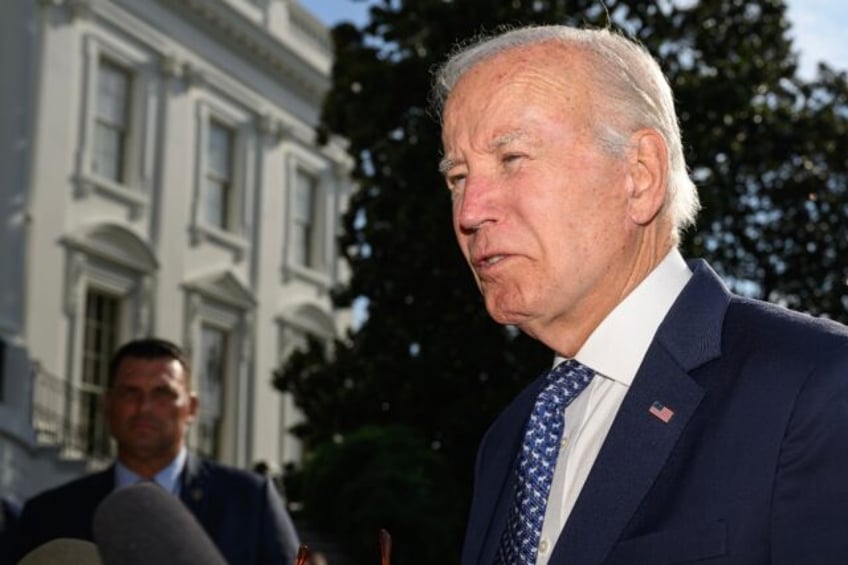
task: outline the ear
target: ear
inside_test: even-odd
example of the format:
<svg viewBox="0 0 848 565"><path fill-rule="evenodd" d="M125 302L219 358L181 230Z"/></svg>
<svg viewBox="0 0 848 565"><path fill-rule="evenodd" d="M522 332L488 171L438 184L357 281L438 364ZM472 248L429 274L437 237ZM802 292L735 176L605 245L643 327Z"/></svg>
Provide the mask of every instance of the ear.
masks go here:
<svg viewBox="0 0 848 565"><path fill-rule="evenodd" d="M199 406L199 402L197 394L193 392L190 392L188 401L189 401L188 421L193 422L196 416Z"/></svg>
<svg viewBox="0 0 848 565"><path fill-rule="evenodd" d="M668 184L668 151L663 137L655 129L642 129L632 135L629 152L628 212L632 220L639 225L647 225L657 216L665 201Z"/></svg>

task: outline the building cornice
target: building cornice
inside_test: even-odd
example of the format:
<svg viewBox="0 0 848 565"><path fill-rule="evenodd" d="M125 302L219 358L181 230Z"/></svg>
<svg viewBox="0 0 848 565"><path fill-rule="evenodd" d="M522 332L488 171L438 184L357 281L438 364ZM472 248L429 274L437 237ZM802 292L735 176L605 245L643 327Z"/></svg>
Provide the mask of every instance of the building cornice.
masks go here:
<svg viewBox="0 0 848 565"><path fill-rule="evenodd" d="M303 18L292 17L294 12L290 12L286 29L274 34L265 27L247 17L227 2L219 0L157 0L169 9L181 8L185 15L212 28L255 61L260 61L274 71L288 77L305 90L307 95L322 98L330 87L330 76L332 68L332 47L328 32L324 29L325 37L321 36L314 26L308 26Z"/></svg>

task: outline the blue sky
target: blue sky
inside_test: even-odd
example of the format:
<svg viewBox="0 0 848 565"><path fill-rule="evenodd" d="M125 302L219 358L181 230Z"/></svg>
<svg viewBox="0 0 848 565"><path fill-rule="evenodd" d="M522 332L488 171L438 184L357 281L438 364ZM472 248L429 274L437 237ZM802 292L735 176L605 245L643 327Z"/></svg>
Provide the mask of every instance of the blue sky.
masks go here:
<svg viewBox="0 0 848 565"><path fill-rule="evenodd" d="M792 35L795 41L795 49L800 52L801 74L806 78L811 78L818 61L822 60L839 69L848 70L848 0L788 0L789 16L792 23ZM359 23L366 21L368 0L297 0L304 6L329 26L343 20L350 20Z"/></svg>

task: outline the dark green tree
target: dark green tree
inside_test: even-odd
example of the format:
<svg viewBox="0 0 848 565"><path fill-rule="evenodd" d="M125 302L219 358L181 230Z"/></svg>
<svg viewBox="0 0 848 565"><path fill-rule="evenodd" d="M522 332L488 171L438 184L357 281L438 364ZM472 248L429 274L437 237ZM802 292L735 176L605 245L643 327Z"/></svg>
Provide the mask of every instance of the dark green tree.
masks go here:
<svg viewBox="0 0 848 565"><path fill-rule="evenodd" d="M323 133L347 138L356 163L352 178L359 185L344 219L340 247L354 274L348 285L334 294L338 306L349 306L355 298L367 298L368 318L357 331L336 343L331 356L316 342L275 374L276 385L293 393L308 422L296 430L311 449L349 435L362 426L403 425L416 430L450 466L460 487L460 517L469 498L473 456L481 434L507 400L551 361L551 354L519 333L491 323L451 233L449 196L435 167L440 155L439 125L427 109L432 69L463 39L507 25L550 23L615 27L643 42L660 61L675 91L688 159L705 205L698 224L683 244L685 254L705 257L742 292L848 321L848 200L846 193L848 142L848 91L846 76L823 67L815 82L798 78L783 1L776 0L710 0L687 3L598 0L461 0L384 0L371 7L369 23L360 29L344 23L333 30L336 52L332 89L324 102ZM446 555L456 555L461 530L443 540Z"/></svg>
<svg viewBox="0 0 848 565"><path fill-rule="evenodd" d="M304 500L308 502L305 515L310 524L325 531L334 531L355 563L378 564L378 532L382 529L388 531L392 539L392 562L408 565L428 565L451 561L453 554L445 561L445 545L433 541L451 539L460 526L459 500L455 478L446 461L425 442L416 431L397 426L365 427L345 436L344 441L323 443L316 451L304 470Z"/></svg>

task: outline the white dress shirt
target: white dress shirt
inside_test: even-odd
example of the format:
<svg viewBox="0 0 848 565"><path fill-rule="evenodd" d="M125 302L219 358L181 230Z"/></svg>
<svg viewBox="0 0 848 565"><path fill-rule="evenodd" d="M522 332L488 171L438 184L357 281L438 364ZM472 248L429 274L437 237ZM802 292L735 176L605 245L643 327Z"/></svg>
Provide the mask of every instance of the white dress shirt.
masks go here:
<svg viewBox="0 0 848 565"><path fill-rule="evenodd" d="M596 374L591 383L565 410L565 426L543 524L536 565L546 565L556 542L574 506L622 402L661 322L692 275L684 260L677 250L673 250L663 260L599 325L576 354L575 359L594 370ZM564 358L557 356L553 365L563 362Z"/></svg>

